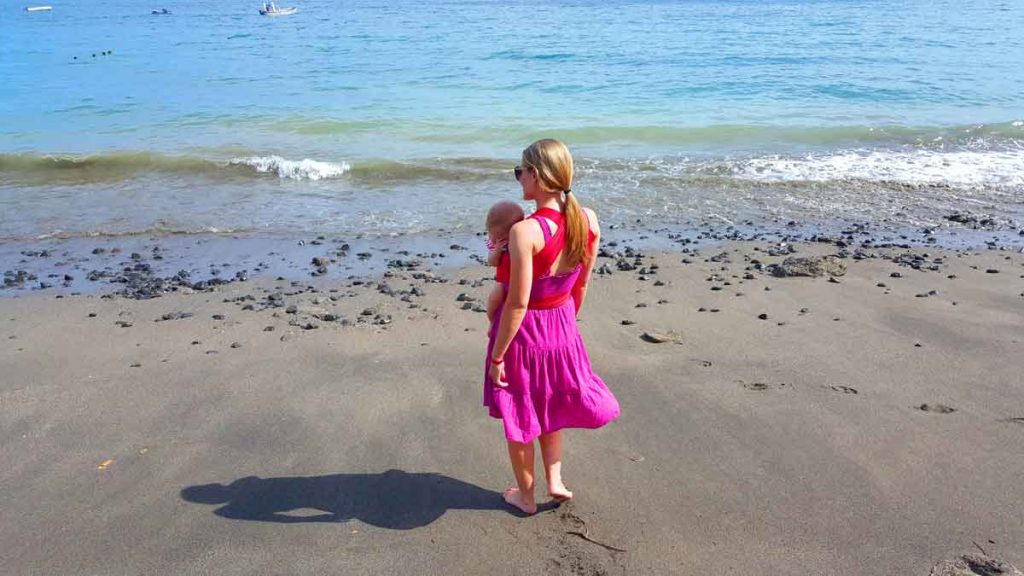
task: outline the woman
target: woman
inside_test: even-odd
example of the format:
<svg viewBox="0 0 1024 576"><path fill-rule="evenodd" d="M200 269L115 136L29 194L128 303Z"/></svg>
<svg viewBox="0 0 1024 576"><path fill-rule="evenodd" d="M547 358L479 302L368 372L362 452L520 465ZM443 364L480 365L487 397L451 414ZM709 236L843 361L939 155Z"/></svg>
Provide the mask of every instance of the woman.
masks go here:
<svg viewBox="0 0 1024 576"><path fill-rule="evenodd" d="M573 497L561 478L562 428L598 428L619 416L619 404L602 380L593 373L575 318L583 303L596 255L600 232L595 212L580 207L572 192L573 160L566 146L554 139L536 141L523 151L521 166L515 167L515 176L521 185L524 200L536 202L536 212L512 227L509 237L511 272L505 300L489 331L488 358L484 386L484 405L489 408L490 415L503 420L509 455L517 484L503 493L505 501L530 515L537 511L534 489L534 439L539 438L549 495L559 503Z"/></svg>

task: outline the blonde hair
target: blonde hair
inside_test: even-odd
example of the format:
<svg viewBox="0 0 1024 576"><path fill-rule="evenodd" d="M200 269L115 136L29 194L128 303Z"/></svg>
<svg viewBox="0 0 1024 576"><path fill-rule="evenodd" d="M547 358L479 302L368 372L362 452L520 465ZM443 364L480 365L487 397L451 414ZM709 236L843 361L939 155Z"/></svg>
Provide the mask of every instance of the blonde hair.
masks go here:
<svg viewBox="0 0 1024 576"><path fill-rule="evenodd" d="M564 223L566 235L565 256L569 264L573 266L587 257L587 245L589 225L584 214L573 193L569 193L572 184L574 168L573 159L567 147L560 141L553 139L542 139L531 144L522 152L522 165L533 168L543 188L550 192L564 192L566 200L563 212L565 219Z"/></svg>

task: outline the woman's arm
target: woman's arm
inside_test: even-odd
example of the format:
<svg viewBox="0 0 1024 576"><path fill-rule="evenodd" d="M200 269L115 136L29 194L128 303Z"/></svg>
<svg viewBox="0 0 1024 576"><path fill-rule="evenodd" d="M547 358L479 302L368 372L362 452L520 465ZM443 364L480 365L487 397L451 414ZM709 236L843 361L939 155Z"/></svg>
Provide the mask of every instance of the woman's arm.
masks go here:
<svg viewBox="0 0 1024 576"><path fill-rule="evenodd" d="M588 246L587 255L583 264L583 268L572 290L572 297L574 301L577 317L585 300L588 284L595 264L600 242L600 230L598 221L595 213L589 209L586 209L589 223L591 230L595 235L592 246Z"/></svg>
<svg viewBox="0 0 1024 576"><path fill-rule="evenodd" d="M529 221L521 221L512 227L509 238L510 264L510 285L505 300L502 314L492 351L492 359L502 359L504 355L520 327L527 310L532 284L532 275L533 239L529 225L536 225Z"/></svg>

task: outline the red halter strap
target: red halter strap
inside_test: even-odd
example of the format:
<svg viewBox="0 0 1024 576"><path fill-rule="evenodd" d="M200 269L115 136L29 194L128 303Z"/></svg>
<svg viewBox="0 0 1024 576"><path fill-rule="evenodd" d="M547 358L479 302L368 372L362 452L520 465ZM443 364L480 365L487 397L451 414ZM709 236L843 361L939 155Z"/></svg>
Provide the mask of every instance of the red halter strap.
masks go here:
<svg viewBox="0 0 1024 576"><path fill-rule="evenodd" d="M529 217L537 219L545 234L545 246L533 258L533 278L537 279L546 275L564 247L565 239L564 214L549 208L540 208ZM558 227L554 234L549 235L547 223L540 220L541 216L554 222Z"/></svg>
<svg viewBox="0 0 1024 576"><path fill-rule="evenodd" d="M566 239L564 220L564 214L553 209L544 207L537 210L529 217L537 219L545 234L546 244L539 253L533 256L533 275L535 280L548 272L565 245ZM593 256L595 246L596 236L589 226L589 218L584 210L582 212L588 224L587 245L586 251L589 256ZM554 234L550 234L548 224L538 218L540 215L551 220L559 227Z"/></svg>

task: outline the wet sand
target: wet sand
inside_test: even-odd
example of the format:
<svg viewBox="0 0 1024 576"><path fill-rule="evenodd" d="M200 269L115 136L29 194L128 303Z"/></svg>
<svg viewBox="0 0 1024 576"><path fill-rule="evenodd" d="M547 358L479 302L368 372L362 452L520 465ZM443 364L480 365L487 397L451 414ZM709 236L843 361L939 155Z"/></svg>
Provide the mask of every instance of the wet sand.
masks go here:
<svg viewBox="0 0 1024 576"><path fill-rule="evenodd" d="M488 269L472 263L444 271L405 260L366 280L327 275L296 282L263 277L145 299L21 291L0 299L1 510L0 541L6 570L18 574L292 574L296 573L393 574L927 574L937 562L979 549L1019 567L1024 565L1024 482L1024 256L1015 249L960 252L935 248L868 248L836 260L846 271L820 277L776 277L769 269L785 259L843 253L835 243L741 242L649 252L606 245L580 323L593 364L621 401L622 417L599 431L567 431L564 477L577 500L526 519L506 509L499 494L512 481L500 426L480 404L486 319L479 309L490 286ZM578 531L621 552L584 540Z"/></svg>

